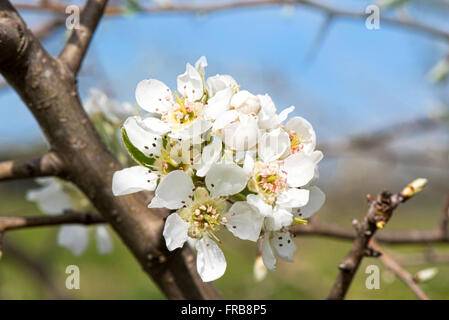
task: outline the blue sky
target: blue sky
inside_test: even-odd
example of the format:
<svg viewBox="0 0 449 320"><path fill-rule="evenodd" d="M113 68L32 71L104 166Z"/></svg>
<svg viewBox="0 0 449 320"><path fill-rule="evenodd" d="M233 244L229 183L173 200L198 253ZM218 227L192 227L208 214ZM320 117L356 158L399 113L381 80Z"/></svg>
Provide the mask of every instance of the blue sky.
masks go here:
<svg viewBox="0 0 449 320"><path fill-rule="evenodd" d="M137 83L144 78L158 78L175 89L177 75L184 72L186 62L194 63L199 56L205 55L210 63L206 74L231 74L243 88L255 93L269 93L280 109L292 105L296 105L296 114L305 117L315 126L319 139L339 138L348 134L378 129L389 124L429 113L431 103L439 101L446 86L435 86L426 79L427 71L444 56L447 47L441 40L408 30L381 24L381 29L371 31L365 28L365 21L339 19L335 20L312 58L307 59L325 17L319 11L298 7L286 17L281 6L263 7L264 8L241 9L201 16L186 14L134 15L130 17L107 18L102 21L86 60L84 72L80 78L80 90L83 97L90 86L106 89L119 99L134 102L134 90ZM13 144L26 145L41 137L37 123L13 91L0 93L0 147ZM55 55L60 49L64 40L64 32L60 31L44 44ZM43 17L29 14L24 17L31 24L39 23ZM346 1L360 9L362 1Z"/></svg>

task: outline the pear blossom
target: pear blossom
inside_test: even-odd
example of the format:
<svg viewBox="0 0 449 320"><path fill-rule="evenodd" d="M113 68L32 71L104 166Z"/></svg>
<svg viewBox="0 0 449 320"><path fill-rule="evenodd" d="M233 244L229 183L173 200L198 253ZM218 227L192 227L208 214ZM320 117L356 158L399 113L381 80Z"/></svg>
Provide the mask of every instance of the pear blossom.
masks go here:
<svg viewBox="0 0 449 320"><path fill-rule="evenodd" d="M200 58L195 67L188 63L186 65L186 71L177 77L177 87L179 94L177 92L173 93L163 82L155 79L149 79L143 80L137 85L136 92L136 99L139 105L145 110L156 116L149 115L146 120L151 122L152 124L159 127L165 127L164 132L175 138L191 138L196 136L202 134L210 128L211 123L203 118L204 103L200 100L206 96L206 89L204 85L204 78L201 74L201 70L208 64L205 58Z"/></svg>
<svg viewBox="0 0 449 320"><path fill-rule="evenodd" d="M35 181L42 186L37 189L28 190L26 197L28 201L36 202L37 206L44 214L55 215L68 210L85 210L89 205L88 200L71 184L67 182L63 182L56 178L39 178ZM82 254L88 246L89 238L89 228L83 225L74 224L72 225L64 225L60 227L57 238L58 245L71 251L74 255L78 256ZM101 254L106 254L111 252L113 248L113 244L108 231L105 225L97 225L95 228L95 234L98 252Z"/></svg>
<svg viewBox="0 0 449 320"><path fill-rule="evenodd" d="M219 232L226 229L238 238L260 243L259 278L265 269L274 270L277 257L291 262L296 248L287 229L293 222L302 223L321 207L325 200L325 195L315 184L319 176L318 164L323 157L321 151L316 150L316 135L310 123L301 117L294 117L286 122L289 114L295 109L291 106L278 113L274 103L269 95L254 94L241 88L232 76L218 74L207 79L204 72L209 62L202 56L193 66L187 63L185 72L177 77L177 92L173 92L159 80L149 79L139 82L136 89L136 99L139 105L147 114L130 116L122 125L123 144L137 164L114 173L112 187L113 195L122 196L141 191L155 192L148 208L165 208L172 211L165 221L163 233L168 250L172 251L182 247L187 243L196 250L197 271L204 282L212 281L222 276L226 269L226 261L220 246Z"/></svg>

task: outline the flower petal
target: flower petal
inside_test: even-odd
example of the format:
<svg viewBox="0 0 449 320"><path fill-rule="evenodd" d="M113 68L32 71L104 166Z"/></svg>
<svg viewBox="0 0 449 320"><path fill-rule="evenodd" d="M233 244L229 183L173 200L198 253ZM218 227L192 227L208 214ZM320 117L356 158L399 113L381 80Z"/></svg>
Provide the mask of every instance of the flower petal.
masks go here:
<svg viewBox="0 0 449 320"><path fill-rule="evenodd" d="M246 185L249 178L244 169L234 163L223 163L219 164L213 164L209 170L205 178L205 182L207 187L211 192L211 196L225 196L232 195L238 193L244 189Z"/></svg>
<svg viewBox="0 0 449 320"><path fill-rule="evenodd" d="M98 252L101 254L106 254L112 252L113 248L113 243L110 235L107 229L106 225L98 225L96 228L96 239Z"/></svg>
<svg viewBox="0 0 449 320"><path fill-rule="evenodd" d="M295 153L287 158L284 162L283 170L287 172L287 184L292 187L300 187L306 185L314 177L316 164L311 157L302 153Z"/></svg>
<svg viewBox="0 0 449 320"><path fill-rule="evenodd" d="M192 139L194 142L199 140L198 139L202 134L209 130L212 125L210 121L202 119L198 119L194 121L193 121L191 125L187 128L183 130L170 133L169 136L174 139L180 139L185 140Z"/></svg>
<svg viewBox="0 0 449 320"><path fill-rule="evenodd" d="M73 208L73 203L70 197L63 189L62 185L54 178L49 178L43 182L44 186L38 189L33 189L28 191L25 198L29 201L34 201L42 212L53 215L54 214L59 214L65 210ZM42 179L39 181L44 181Z"/></svg>
<svg viewBox="0 0 449 320"><path fill-rule="evenodd" d="M169 251L172 251L183 246L186 241L188 237L188 223L183 220L177 213L173 213L167 217L164 228L163 233L166 243L166 245Z"/></svg>
<svg viewBox="0 0 449 320"><path fill-rule="evenodd" d="M289 188L289 189L279 195L276 201L276 204L285 208L293 208L305 206L309 200L309 190L305 189Z"/></svg>
<svg viewBox="0 0 449 320"><path fill-rule="evenodd" d="M58 245L66 248L70 250L74 255L79 256L84 252L87 247L89 238L88 232L88 228L82 225L63 225L60 229L58 235Z"/></svg>
<svg viewBox="0 0 449 320"><path fill-rule="evenodd" d="M126 168L115 172L113 176L112 183L112 191L115 196L125 195L145 190L152 191L156 188L158 178L156 173L150 172L142 166L134 166L132 167Z"/></svg>
<svg viewBox="0 0 449 320"><path fill-rule="evenodd" d="M222 142L219 140L214 140L213 142L205 147L204 148L201 154L200 163L194 165L197 169L196 175L200 177L204 177L207 173L212 165L217 162L221 155L222 147Z"/></svg>
<svg viewBox="0 0 449 320"><path fill-rule="evenodd" d="M290 107L285 109L280 112L277 118L277 122L280 124L287 119L288 115L292 112L293 112L295 108L294 106L290 106Z"/></svg>
<svg viewBox="0 0 449 320"><path fill-rule="evenodd" d="M267 130L278 126L278 125L277 121L273 121L276 117L276 107L270 96L267 94L263 95L258 95L259 101L260 101L261 109L258 115L258 123L260 128L263 129Z"/></svg>
<svg viewBox="0 0 449 320"><path fill-rule="evenodd" d="M130 141L130 142L144 154L147 156L152 157L156 155L161 156L160 150L162 149L162 138L158 135L146 129L140 117L135 116L133 117L129 117L125 122L123 126Z"/></svg>
<svg viewBox="0 0 449 320"><path fill-rule="evenodd" d="M238 84L237 83L233 77L229 75L220 75L216 75L208 78L207 81L207 85L209 93L211 97L215 96L216 93L227 88L232 88L230 89L236 88Z"/></svg>
<svg viewBox="0 0 449 320"><path fill-rule="evenodd" d="M293 221L293 215L287 210L283 208L279 207L274 207L272 216L266 218L265 220L265 224L266 230L275 231L279 231L282 227L286 227L291 225Z"/></svg>
<svg viewBox="0 0 449 320"><path fill-rule="evenodd" d="M168 132L170 131L170 126L165 122L157 118L151 116L147 116L142 119L142 123L145 129L150 132L156 135L163 135Z"/></svg>
<svg viewBox="0 0 449 320"><path fill-rule="evenodd" d="M288 134L282 128L277 128L277 129L264 133L259 140L258 154L262 161L267 163L273 161L278 160L286 151L290 149L290 139Z"/></svg>
<svg viewBox="0 0 449 320"><path fill-rule="evenodd" d="M202 56L196 61L195 66L195 67L198 71L201 67L203 69L208 66L208 64L207 60L205 56Z"/></svg>
<svg viewBox="0 0 449 320"><path fill-rule="evenodd" d="M325 195L318 187L314 186L309 188L310 194L308 203L304 206L303 206L298 210L293 210L295 216L298 216L302 218L308 218L311 216L321 208L325 201Z"/></svg>
<svg viewBox="0 0 449 320"><path fill-rule="evenodd" d="M264 217L262 216L245 201L234 202L229 211L225 216L227 220L226 226L230 232L234 234L237 237L244 240L257 241L260 235L261 230Z"/></svg>
<svg viewBox="0 0 449 320"><path fill-rule="evenodd" d="M215 120L219 118L223 113L229 110L231 98L233 94L232 88L226 88L216 93L216 94L208 100L206 107L204 109L204 114L206 119L211 119Z"/></svg>
<svg viewBox="0 0 449 320"><path fill-rule="evenodd" d="M194 186L192 180L188 174L181 170L176 170L169 173L159 184L155 192L155 195L148 207L151 208L157 208L164 207L170 209L177 209L182 207L191 203L191 199L189 197L193 192Z"/></svg>
<svg viewBox="0 0 449 320"><path fill-rule="evenodd" d="M274 250L279 257L284 260L288 261L293 262L293 256L296 249L296 246L293 240L292 240L289 232L275 232L273 238L272 243Z"/></svg>
<svg viewBox="0 0 449 320"><path fill-rule="evenodd" d="M224 273L226 269L226 261L223 252L215 242L211 240L207 237L203 237L202 239L196 242L197 258L197 269L200 276L203 282L208 282L213 281L221 277Z"/></svg>
<svg viewBox="0 0 449 320"><path fill-rule="evenodd" d="M213 131L221 130L222 129L237 119L239 114L238 111L234 110L228 110L219 116L214 122L212 128Z"/></svg>
<svg viewBox="0 0 449 320"><path fill-rule="evenodd" d="M241 151L253 149L257 145L258 131L259 127L256 119L251 115L240 114L239 121L233 123L223 128L223 137L225 144L234 150Z"/></svg>
<svg viewBox="0 0 449 320"><path fill-rule="evenodd" d="M302 151L306 153L311 153L315 149L316 143L316 135L311 124L308 121L301 117L293 117L287 122L286 127L289 130L291 130L300 135L300 136L303 141L302 143L301 141Z"/></svg>
<svg viewBox="0 0 449 320"><path fill-rule="evenodd" d="M145 110L149 112L159 113L163 113L167 111L173 103L173 98L171 90L162 82L158 80L154 79L147 79L141 81L137 86L135 94L138 104Z"/></svg>
<svg viewBox="0 0 449 320"><path fill-rule="evenodd" d="M270 238L270 233L265 233L265 234L262 241L262 257L264 264L269 270L274 271L275 269L276 262L276 258L273 251L271 246L269 236Z"/></svg>
<svg viewBox="0 0 449 320"><path fill-rule="evenodd" d="M269 217L273 215L273 210L272 206L266 203L259 195L249 194L247 197L247 203L251 206L257 210L258 210L259 214L265 217Z"/></svg>
<svg viewBox="0 0 449 320"><path fill-rule="evenodd" d="M203 83L202 78L198 70L188 63L186 65L186 70L184 74L178 76L177 81L178 92L179 92L185 97L187 101L193 102L200 99L203 95L204 92L203 87Z"/></svg>

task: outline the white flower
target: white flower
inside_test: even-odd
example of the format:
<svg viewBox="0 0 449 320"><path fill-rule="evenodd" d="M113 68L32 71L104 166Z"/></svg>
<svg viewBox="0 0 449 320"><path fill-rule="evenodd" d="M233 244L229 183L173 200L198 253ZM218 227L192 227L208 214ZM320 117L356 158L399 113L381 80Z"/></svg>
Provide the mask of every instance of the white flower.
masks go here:
<svg viewBox="0 0 449 320"><path fill-rule="evenodd" d="M265 94L266 95L259 95L257 96L260 102L261 108L260 112L258 114L258 122L260 129L266 129L264 130L274 129L280 126L282 122L286 120L289 114L294 111L295 107L292 106L281 111L279 115L276 112L276 108L274 103L269 95Z"/></svg>
<svg viewBox="0 0 449 320"><path fill-rule="evenodd" d="M36 202L39 209L43 212L47 214L53 215L62 213L65 210L72 208L73 204L72 200L68 194L64 192L62 184L59 183L57 179L53 178L38 178L34 181L43 186L41 188L29 190L26 195L26 200Z"/></svg>
<svg viewBox="0 0 449 320"><path fill-rule="evenodd" d="M296 117L282 125L294 107L287 108L278 114L274 103L268 95L255 95L245 90L240 91L236 81L230 75L218 75L205 79L206 57L201 57L193 66L187 63L185 73L177 77L177 93L173 93L166 85L155 79L142 80L136 88L136 98L140 106L151 114L142 117L136 116L128 118L123 126L122 137L129 154L140 166L120 170L114 174L112 188L114 195L124 195L143 190L155 191L148 208L165 208L176 211L167 217L163 233L169 251L182 247L186 241L196 250L198 271L203 281L212 281L220 277L226 269L226 262L217 242L221 243L216 234L223 225L238 238L255 242L262 240L261 260L272 271L276 265L276 256L292 262L295 246L286 229L294 222L302 223L323 205L325 196L314 184L318 177L317 163L324 157L321 152L315 150L316 136L311 125L304 118Z"/></svg>
<svg viewBox="0 0 449 320"><path fill-rule="evenodd" d="M321 209L325 201L325 195L317 186L308 187L309 195L309 200L305 206L299 207L293 207L292 211L295 217L305 219L309 218L316 212Z"/></svg>
<svg viewBox="0 0 449 320"><path fill-rule="evenodd" d="M26 196L27 200L36 202L40 210L45 213L51 215L60 214L66 210L83 209L86 204L87 200L74 186L69 183L63 183L55 178L39 178L35 181L44 186L39 189L29 190ZM75 255L81 255L87 247L89 239L89 228L83 225L72 224L74 225L64 225L59 229L58 236L58 244L62 247L69 249ZM95 228L98 252L102 254L111 252L113 248L113 244L105 225L99 225Z"/></svg>
<svg viewBox="0 0 449 320"><path fill-rule="evenodd" d="M207 78L207 86L210 97L214 97L217 93L225 89L237 89L238 85L236 81L232 76L228 75L221 75L217 74L217 75Z"/></svg>
<svg viewBox="0 0 449 320"><path fill-rule="evenodd" d="M307 154L311 154L315 150L316 142L316 135L311 124L306 120L300 117L294 117L289 120L285 126L285 130L286 130L289 136L290 144L290 148L286 152L283 157L284 158L290 155L294 154L298 152L302 152Z"/></svg>
<svg viewBox="0 0 449 320"><path fill-rule="evenodd" d="M174 138L191 138L202 134L210 128L211 124L203 118L204 103L200 100L205 96L204 80L202 74L206 65L207 67L207 62L203 56L196 64L196 68L187 63L185 73L178 76L177 81L178 92L182 95L182 99L176 92L173 96L171 91L165 84L158 80L154 79L143 80L137 85L136 92L136 99L139 105L145 110L153 114L160 115L160 119L156 116L149 116L151 123L163 128L164 134L170 130L169 135Z"/></svg>
<svg viewBox="0 0 449 320"><path fill-rule="evenodd" d="M286 261L293 262L293 256L296 249L296 246L294 242L291 238L290 234L286 229L281 231L267 231L264 235L262 242L262 257L264 264L269 270L274 271L276 264L276 258L275 254L280 258Z"/></svg>
<svg viewBox="0 0 449 320"><path fill-rule="evenodd" d="M164 207L170 209L178 209L191 203L191 199L195 187L190 176L182 170L176 170L169 173L159 184L156 189L154 197L149 205L150 208L160 208ZM205 182L213 197L218 196L228 196L238 193L244 189L249 178L246 171L238 165L231 163L222 163L218 164L214 164L209 170L205 178Z"/></svg>
<svg viewBox="0 0 449 320"><path fill-rule="evenodd" d="M232 98L230 102L232 108L238 111L239 112L246 114L252 114L257 115L261 107L260 104L259 98L249 92L245 90L236 93Z"/></svg>
<svg viewBox="0 0 449 320"><path fill-rule="evenodd" d="M197 269L200 276L204 282L216 280L224 274L226 267L226 261L220 248L211 237L219 241L215 234L222 225L226 224L226 219L224 216L226 209L226 200L219 198L211 198L205 188L198 188L193 191L191 189L189 194L181 204L186 206L168 216L164 227L163 234L166 241L167 248L171 251L183 246L185 242L189 239L189 241L197 251ZM180 170L179 173L174 172L168 175L164 181L178 175L178 182L184 173ZM193 186L186 181L188 187ZM184 179L190 178L186 175Z"/></svg>

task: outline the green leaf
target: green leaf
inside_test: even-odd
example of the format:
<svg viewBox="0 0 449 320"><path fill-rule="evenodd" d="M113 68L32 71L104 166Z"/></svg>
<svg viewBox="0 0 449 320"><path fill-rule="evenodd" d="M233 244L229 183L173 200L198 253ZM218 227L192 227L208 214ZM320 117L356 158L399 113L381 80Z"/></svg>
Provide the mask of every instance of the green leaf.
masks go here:
<svg viewBox="0 0 449 320"><path fill-rule="evenodd" d="M133 159L139 164L146 167L149 167L153 165L156 159L148 157L132 144L124 128L122 128L121 131L122 139L128 152Z"/></svg>

